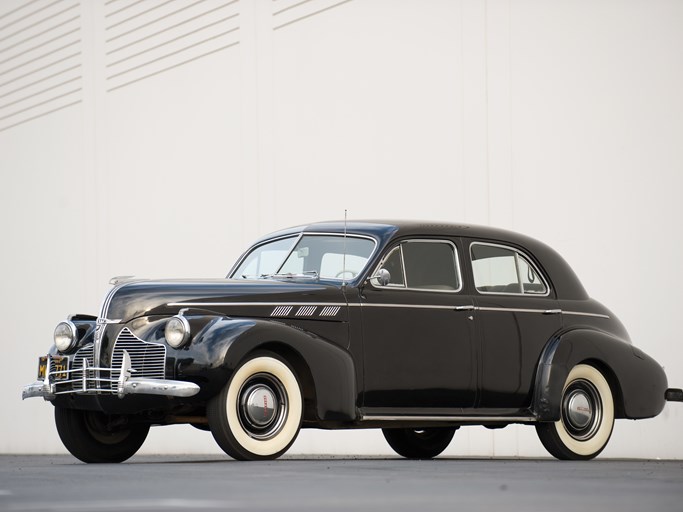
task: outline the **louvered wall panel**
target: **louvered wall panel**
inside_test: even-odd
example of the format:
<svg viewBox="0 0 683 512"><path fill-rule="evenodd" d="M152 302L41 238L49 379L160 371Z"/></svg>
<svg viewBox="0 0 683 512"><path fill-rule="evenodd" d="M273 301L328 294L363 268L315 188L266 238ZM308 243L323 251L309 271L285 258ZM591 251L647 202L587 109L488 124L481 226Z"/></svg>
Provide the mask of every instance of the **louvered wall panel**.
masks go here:
<svg viewBox="0 0 683 512"><path fill-rule="evenodd" d="M308 19L347 3L353 0L272 0L272 8L273 26L274 30L278 30Z"/></svg>
<svg viewBox="0 0 683 512"><path fill-rule="evenodd" d="M111 91L130 85L201 58L225 50L238 44L240 31L239 0L123 0L112 0L105 3L105 69L107 90Z"/></svg>
<svg viewBox="0 0 683 512"><path fill-rule="evenodd" d="M0 5L0 132L49 114L76 105L82 101L82 79L81 56L82 51L81 28L81 5L79 0L4 0Z"/></svg>

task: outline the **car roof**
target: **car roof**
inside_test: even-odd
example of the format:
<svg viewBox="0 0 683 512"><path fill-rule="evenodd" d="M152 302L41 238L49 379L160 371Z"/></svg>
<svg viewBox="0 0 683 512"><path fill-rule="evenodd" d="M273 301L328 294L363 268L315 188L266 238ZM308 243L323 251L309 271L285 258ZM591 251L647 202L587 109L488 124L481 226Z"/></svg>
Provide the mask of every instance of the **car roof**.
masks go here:
<svg viewBox="0 0 683 512"><path fill-rule="evenodd" d="M547 274L558 297L562 299L587 299L588 295L575 273L561 255L544 243L520 233L494 227L470 224L409 220L350 220L345 223L343 220L318 222L296 226L274 232L259 239L257 244L269 239L303 232L314 233L342 233L346 230L349 235L361 235L370 236L378 240L382 245L396 239L408 237L427 237L432 236L443 237L469 238L512 245L526 252Z"/></svg>

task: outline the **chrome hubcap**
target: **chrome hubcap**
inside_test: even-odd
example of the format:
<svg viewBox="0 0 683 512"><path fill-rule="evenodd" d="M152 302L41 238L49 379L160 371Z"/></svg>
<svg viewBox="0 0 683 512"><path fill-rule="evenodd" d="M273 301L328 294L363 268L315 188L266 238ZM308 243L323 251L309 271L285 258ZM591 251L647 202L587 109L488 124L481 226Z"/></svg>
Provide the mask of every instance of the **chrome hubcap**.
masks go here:
<svg viewBox="0 0 683 512"><path fill-rule="evenodd" d="M262 385L256 385L249 389L245 394L245 405L244 409L247 417L252 424L261 427L269 424L274 419L278 405L274 394L269 387Z"/></svg>
<svg viewBox="0 0 683 512"><path fill-rule="evenodd" d="M577 428L585 428L590 422L592 415L592 408L589 399L583 391L575 390L569 398L567 416L570 423Z"/></svg>
<svg viewBox="0 0 683 512"><path fill-rule="evenodd" d="M251 437L261 440L266 440L278 435L287 417L287 395L281 382L271 374L255 374L244 383L239 392L238 411L239 420L245 432Z"/></svg>
<svg viewBox="0 0 683 512"><path fill-rule="evenodd" d="M585 380L581 379L573 382L569 385L565 391L562 404L562 420L568 434L575 439L581 441L585 441L593 437L601 425L602 417L602 404L599 393L593 384Z"/></svg>

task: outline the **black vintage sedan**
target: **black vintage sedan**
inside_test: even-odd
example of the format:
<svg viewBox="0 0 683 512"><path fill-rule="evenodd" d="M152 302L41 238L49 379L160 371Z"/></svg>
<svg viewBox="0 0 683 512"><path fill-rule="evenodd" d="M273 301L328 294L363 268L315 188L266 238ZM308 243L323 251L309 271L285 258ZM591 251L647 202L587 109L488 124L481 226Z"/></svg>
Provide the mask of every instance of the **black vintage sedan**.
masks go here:
<svg viewBox="0 0 683 512"><path fill-rule="evenodd" d="M56 427L65 447L84 462L121 462L132 456L143 443L151 426L185 423L210 432L227 455L240 460L274 459L288 450L301 428L381 428L391 448L406 458L432 458L443 451L462 424L499 428L514 423L534 425L545 448L559 459L591 459L600 453L609 441L615 418L644 419L661 413L666 400L683 400L681 389L668 389L662 366L632 344L622 324L607 308L589 297L569 265L552 248L525 236L489 227L415 222L358 221L317 223L284 230L258 240L237 262L225 280L114 280L97 316L77 314L57 325L50 353L39 359L38 380L24 388L22 397L42 397L54 404Z"/></svg>

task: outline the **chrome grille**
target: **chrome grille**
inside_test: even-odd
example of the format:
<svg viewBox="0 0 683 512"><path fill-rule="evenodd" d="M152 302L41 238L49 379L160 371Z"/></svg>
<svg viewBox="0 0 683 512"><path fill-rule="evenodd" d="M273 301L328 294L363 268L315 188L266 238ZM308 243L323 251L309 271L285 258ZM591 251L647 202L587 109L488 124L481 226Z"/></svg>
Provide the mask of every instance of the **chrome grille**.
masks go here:
<svg viewBox="0 0 683 512"><path fill-rule="evenodd" d="M83 347L77 351L71 363L72 375L71 379L82 379L80 380L75 380L72 384L72 389L79 389L83 387L82 375L83 361L86 360L89 368L95 367L93 348L93 344L90 344ZM86 387L95 386L89 380L95 377L94 371L89 369L87 377L88 381Z"/></svg>
<svg viewBox="0 0 683 512"><path fill-rule="evenodd" d="M146 342L135 336L128 328L124 328L119 334L114 347L111 364L111 378L114 382L111 383L111 390L116 391L117 386L116 381L119 377L120 371L123 361L123 354L124 350L129 354L133 371L131 376L135 378L140 378L165 379L165 371L166 349L165 345Z"/></svg>
<svg viewBox="0 0 683 512"><path fill-rule="evenodd" d="M73 358L72 367L80 369L83 365L83 360L87 358L87 363L89 367L95 366L94 362L93 349L93 345L89 344L82 348L77 351Z"/></svg>

